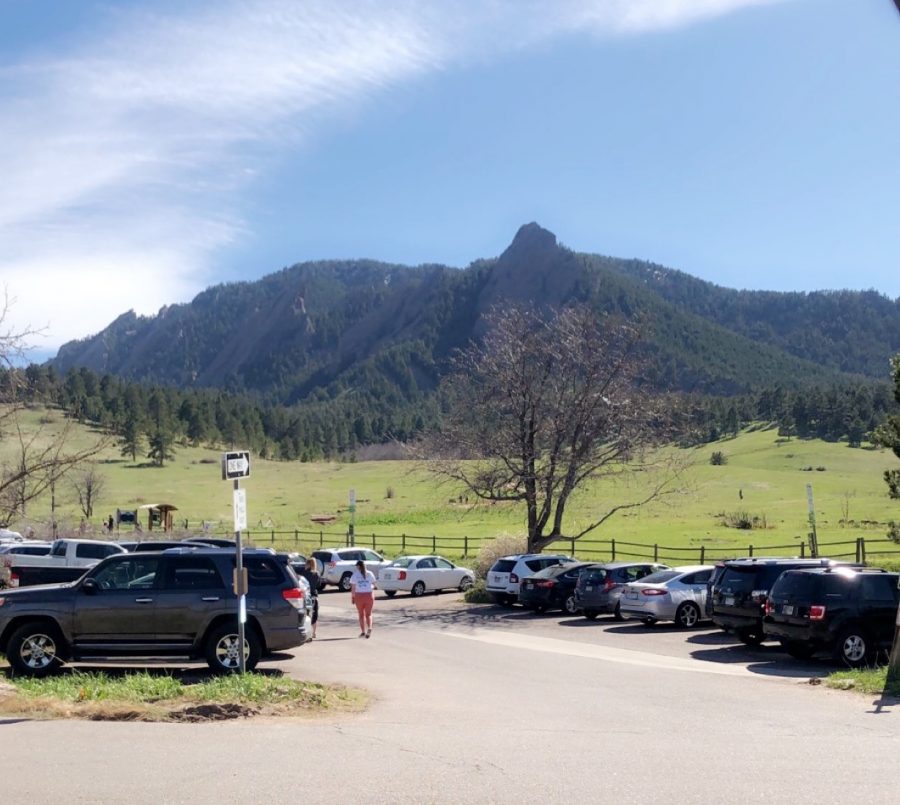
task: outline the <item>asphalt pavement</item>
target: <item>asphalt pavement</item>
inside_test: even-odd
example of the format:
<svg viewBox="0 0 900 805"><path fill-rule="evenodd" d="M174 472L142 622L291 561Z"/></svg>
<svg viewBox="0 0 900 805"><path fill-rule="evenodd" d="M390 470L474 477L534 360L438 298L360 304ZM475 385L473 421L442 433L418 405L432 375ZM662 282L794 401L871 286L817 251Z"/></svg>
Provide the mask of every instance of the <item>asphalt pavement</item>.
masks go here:
<svg viewBox="0 0 900 805"><path fill-rule="evenodd" d="M373 693L373 705L362 714L197 724L0 721L4 798L11 803L261 803L296 799L301 802L404 803L660 802L785 803L900 802L900 713L894 701L831 690L808 682L833 669L825 662L796 663L770 645L750 650L709 627L695 630L549 615L463 604L458 593L420 598L377 596L373 638L360 638L348 595L329 591L322 595L319 639L260 667L302 678L364 687Z"/></svg>

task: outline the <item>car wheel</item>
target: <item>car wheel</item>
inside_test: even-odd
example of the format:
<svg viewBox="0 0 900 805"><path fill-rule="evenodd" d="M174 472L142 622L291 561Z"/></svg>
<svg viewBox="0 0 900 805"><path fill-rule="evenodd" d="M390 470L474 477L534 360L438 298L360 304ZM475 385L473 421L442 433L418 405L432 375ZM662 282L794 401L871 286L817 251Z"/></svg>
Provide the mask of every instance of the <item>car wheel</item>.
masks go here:
<svg viewBox="0 0 900 805"><path fill-rule="evenodd" d="M499 598L499 602L503 607L510 608L515 604L517 600L517 596L505 595Z"/></svg>
<svg viewBox="0 0 900 805"><path fill-rule="evenodd" d="M547 606L543 604L540 604L533 607L530 607L534 613L539 615L544 614L547 610Z"/></svg>
<svg viewBox="0 0 900 805"><path fill-rule="evenodd" d="M565 613L569 615L576 615L579 611L577 601L574 595L570 595L565 600L562 608Z"/></svg>
<svg viewBox="0 0 900 805"><path fill-rule="evenodd" d="M423 581L419 580L413 586L411 590L411 595L415 597L420 597L424 595L425 591L425 585Z"/></svg>
<svg viewBox="0 0 900 805"><path fill-rule="evenodd" d="M620 621L624 620L624 616L621 613L620 603L618 601L613 612L613 616L615 620Z"/></svg>
<svg viewBox="0 0 900 805"><path fill-rule="evenodd" d="M657 622L655 618L650 617L646 617L642 619L642 623L645 625L649 626L653 625Z"/></svg>
<svg viewBox="0 0 900 805"><path fill-rule="evenodd" d="M598 611L589 609L585 609L583 613L585 618L591 620L595 620L598 616Z"/></svg>
<svg viewBox="0 0 900 805"><path fill-rule="evenodd" d="M226 623L215 628L206 639L205 656L210 669L215 673L233 673L238 672L240 667L239 642L237 623L232 624ZM259 639L251 626L245 626L244 653L246 670L252 670L257 664L261 655L261 647Z"/></svg>
<svg viewBox="0 0 900 805"><path fill-rule="evenodd" d="M784 641L782 645L785 651L792 657L799 660L806 660L811 658L816 648L808 642L796 641Z"/></svg>
<svg viewBox="0 0 900 805"><path fill-rule="evenodd" d="M349 592L351 589L351 578L352 574L349 572L345 572L341 577L338 585L340 590L344 592Z"/></svg>
<svg viewBox="0 0 900 805"><path fill-rule="evenodd" d="M676 611L675 620L678 625L684 628L691 628L695 626L700 619L700 611L696 604L689 602L685 602L680 605Z"/></svg>
<svg viewBox="0 0 900 805"><path fill-rule="evenodd" d="M763 640L763 635L758 629L754 628L742 629L736 630L735 634L741 642L748 646L755 647L759 646Z"/></svg>
<svg viewBox="0 0 900 805"><path fill-rule="evenodd" d="M23 676L44 677L56 672L61 665L60 652L64 645L62 637L56 627L47 623L33 622L24 624L14 631L10 638L7 649L7 657L14 672Z"/></svg>
<svg viewBox="0 0 900 805"><path fill-rule="evenodd" d="M465 592L473 586L474 582L471 577L465 576L461 581L458 588L460 592Z"/></svg>
<svg viewBox="0 0 900 805"><path fill-rule="evenodd" d="M389 591L385 591L386 596L390 598L393 598L396 594L396 590L387 590Z"/></svg>
<svg viewBox="0 0 900 805"><path fill-rule="evenodd" d="M867 664L870 654L870 641L868 635L862 630L856 627L845 628L840 634L836 644L836 655L839 660L849 667L856 668Z"/></svg>

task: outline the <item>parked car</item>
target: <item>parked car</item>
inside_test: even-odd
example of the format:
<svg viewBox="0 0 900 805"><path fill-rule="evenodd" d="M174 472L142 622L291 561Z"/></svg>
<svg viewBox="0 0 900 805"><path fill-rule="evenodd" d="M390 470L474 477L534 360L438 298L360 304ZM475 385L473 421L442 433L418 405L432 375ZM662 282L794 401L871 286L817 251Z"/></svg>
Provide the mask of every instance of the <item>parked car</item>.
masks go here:
<svg viewBox="0 0 900 805"><path fill-rule="evenodd" d="M897 610L900 603L899 574L876 569L838 567L814 570L790 570L782 573L770 590L765 608L763 630L766 637L779 640L790 655L799 659L807 659L819 652L828 652L837 660L851 667L859 667L872 661L879 650L889 650L893 642Z"/></svg>
<svg viewBox="0 0 900 805"><path fill-rule="evenodd" d="M571 556L552 554L539 554L531 553L506 556L497 560L487 573L486 582L486 590L496 602L506 606L511 606L517 602L519 593L521 579L534 574L548 567L574 561Z"/></svg>
<svg viewBox="0 0 900 805"><path fill-rule="evenodd" d="M0 544L0 555L11 554L17 554L29 556L45 556L49 555L51 547L51 543L46 541L34 540L24 540L20 541Z"/></svg>
<svg viewBox="0 0 900 805"><path fill-rule="evenodd" d="M73 581L83 576L87 569L96 565L101 559L117 553L124 553L124 549L116 543L96 540L78 539L56 539L47 555L6 554L0 561L0 583L10 587L19 587Z"/></svg>
<svg viewBox="0 0 900 805"><path fill-rule="evenodd" d="M20 541L24 538L21 533L5 528L0 528L0 542Z"/></svg>
<svg viewBox="0 0 900 805"><path fill-rule="evenodd" d="M781 574L787 570L835 566L843 564L830 559L773 558L767 557L726 561L721 575L712 588L712 619L715 624L726 631L734 633L740 641L748 645L757 645L764 639L763 624L765 604L769 591Z"/></svg>
<svg viewBox="0 0 900 805"><path fill-rule="evenodd" d="M439 592L444 589L453 589L464 591L474 584L474 571L468 568L458 566L443 557L436 555L400 556L382 569L378 578L378 586L389 597L395 596L398 591L408 592L412 595L418 597L429 591Z"/></svg>
<svg viewBox="0 0 900 805"><path fill-rule="evenodd" d="M643 578L638 582L627 583L620 599L620 611L623 617L641 619L646 625L662 621L673 621L681 627L688 628L695 626L706 614L707 583L715 568L710 565L692 565L659 571Z"/></svg>
<svg viewBox="0 0 900 805"><path fill-rule="evenodd" d="M636 581L658 571L671 569L666 565L653 562L634 562L621 561L617 562L591 564L581 571L576 587L576 605L588 619L595 619L600 613L612 613L616 619L621 619L620 599L626 584Z"/></svg>
<svg viewBox="0 0 900 805"><path fill-rule="evenodd" d="M541 613L557 608L570 615L575 615L579 612L575 595L575 589L580 572L591 563L568 563L548 567L531 576L525 577L520 584L518 602L526 608Z"/></svg>
<svg viewBox="0 0 900 805"><path fill-rule="evenodd" d="M346 547L342 548L322 549L314 551L312 555L316 558L321 565L320 576L320 591L328 585L337 586L341 591L350 592L350 578L355 569L356 562L362 560L370 571L378 578L382 568L390 564L390 560L386 559L380 554L372 550L355 547Z"/></svg>
<svg viewBox="0 0 900 805"><path fill-rule="evenodd" d="M107 558L74 583L5 591L0 596L0 651L5 653L15 673L42 677L57 670L63 661L99 658L136 657L205 659L215 672L231 672L239 667L237 600L232 588L235 554L228 550L179 548L155 553L124 553ZM311 633L310 599L287 563L287 557L265 550L247 550L243 558L249 583L244 651L247 668L253 668L263 654L303 645Z"/></svg>

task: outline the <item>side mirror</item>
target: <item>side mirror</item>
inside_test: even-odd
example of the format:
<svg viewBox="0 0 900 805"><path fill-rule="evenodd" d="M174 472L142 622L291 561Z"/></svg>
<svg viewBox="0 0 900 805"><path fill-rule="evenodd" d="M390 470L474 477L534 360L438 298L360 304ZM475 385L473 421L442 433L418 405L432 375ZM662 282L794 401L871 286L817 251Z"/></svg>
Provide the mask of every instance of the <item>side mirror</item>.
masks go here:
<svg viewBox="0 0 900 805"><path fill-rule="evenodd" d="M82 591L87 594L96 594L100 590L100 586L96 580L92 578L88 578L83 581L82 586Z"/></svg>

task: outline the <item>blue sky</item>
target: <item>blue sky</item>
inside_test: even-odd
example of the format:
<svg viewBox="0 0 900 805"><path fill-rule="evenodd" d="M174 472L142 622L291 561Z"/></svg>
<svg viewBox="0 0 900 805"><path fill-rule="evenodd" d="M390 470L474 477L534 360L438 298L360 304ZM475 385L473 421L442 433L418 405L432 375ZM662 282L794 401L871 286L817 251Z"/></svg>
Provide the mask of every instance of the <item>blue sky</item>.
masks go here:
<svg viewBox="0 0 900 805"><path fill-rule="evenodd" d="M365 257L409 264L437 262L458 266L501 253L521 224L534 219L579 251L653 260L725 286L782 290L869 288L900 297L900 149L900 15L891 0L345 0L197 2L0 1L0 177L0 278L12 302L2 327L45 329L33 342L39 354L100 330L125 309L149 314L217 282L252 279L302 260Z"/></svg>

